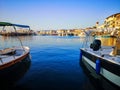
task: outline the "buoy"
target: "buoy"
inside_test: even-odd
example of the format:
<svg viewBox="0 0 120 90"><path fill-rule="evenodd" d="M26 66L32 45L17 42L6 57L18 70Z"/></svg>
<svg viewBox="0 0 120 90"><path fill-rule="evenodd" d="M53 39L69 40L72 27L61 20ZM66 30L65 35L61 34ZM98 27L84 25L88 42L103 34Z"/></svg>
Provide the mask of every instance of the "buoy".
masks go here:
<svg viewBox="0 0 120 90"><path fill-rule="evenodd" d="M82 51L80 49L80 60L82 60Z"/></svg>
<svg viewBox="0 0 120 90"><path fill-rule="evenodd" d="M96 73L99 74L100 74L100 67L101 69L100 60L98 58L96 61Z"/></svg>

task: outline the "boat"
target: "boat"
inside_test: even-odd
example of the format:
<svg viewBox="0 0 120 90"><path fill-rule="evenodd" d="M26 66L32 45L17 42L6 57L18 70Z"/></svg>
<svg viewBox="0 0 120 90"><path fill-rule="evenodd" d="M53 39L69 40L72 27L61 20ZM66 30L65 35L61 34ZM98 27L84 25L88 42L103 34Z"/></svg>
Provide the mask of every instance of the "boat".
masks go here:
<svg viewBox="0 0 120 90"><path fill-rule="evenodd" d="M119 87L117 87L108 81L107 79L103 78L103 76L97 74L95 70L87 63L84 61L79 63L81 68L82 68L82 70L89 80L90 84L89 82L90 85L88 86L93 87L91 90L119 90ZM85 90L89 89L88 88L87 86Z"/></svg>
<svg viewBox="0 0 120 90"><path fill-rule="evenodd" d="M7 48L1 49L0 52L0 72L2 70L6 70L4 69L9 68L14 65L20 62L22 62L22 60L23 60L27 57L28 57L30 52L30 48L27 46L23 46L22 42L18 36L15 37L18 38L19 42L20 42L21 46L14 46ZM0 22L0 27L3 27L3 29L8 26L13 27L16 33L17 33L17 28L15 27L26 28L31 28L29 26L25 25L14 24L6 22Z"/></svg>
<svg viewBox="0 0 120 90"><path fill-rule="evenodd" d="M89 47L80 48L80 62L84 63L86 66L86 63L95 70L96 74L103 77L104 78L109 82L113 84L111 85L115 85L116 87L120 87L120 37L117 37L116 41L116 45L114 46L102 46L101 41L102 40L96 39L95 38L91 44L89 42ZM87 41L88 43L88 38Z"/></svg>

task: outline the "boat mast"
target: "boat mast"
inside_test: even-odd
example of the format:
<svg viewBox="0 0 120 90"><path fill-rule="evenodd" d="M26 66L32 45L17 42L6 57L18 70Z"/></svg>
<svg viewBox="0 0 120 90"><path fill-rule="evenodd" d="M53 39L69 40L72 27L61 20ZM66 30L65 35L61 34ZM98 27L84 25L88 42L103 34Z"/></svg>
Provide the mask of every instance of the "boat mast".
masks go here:
<svg viewBox="0 0 120 90"><path fill-rule="evenodd" d="M5 26L3 26L2 31L4 30Z"/></svg>
<svg viewBox="0 0 120 90"><path fill-rule="evenodd" d="M85 37L85 41L83 41L83 45L82 46L83 48L87 48L90 38L90 33L84 30L82 31L84 32L86 36Z"/></svg>
<svg viewBox="0 0 120 90"><path fill-rule="evenodd" d="M18 35L16 27L13 25L13 27L16 33L16 35L18 39L19 40L22 47L25 53L25 50L23 46L22 42Z"/></svg>
<svg viewBox="0 0 120 90"><path fill-rule="evenodd" d="M13 26L14 29L16 33L16 35L18 39L19 40L22 47L25 52L21 39L19 37L19 35L18 35L16 27L18 27L29 28L30 31L30 27L26 25L13 24L12 23L4 22L0 22L0 26L3 26L2 30L3 29L4 31L5 26Z"/></svg>

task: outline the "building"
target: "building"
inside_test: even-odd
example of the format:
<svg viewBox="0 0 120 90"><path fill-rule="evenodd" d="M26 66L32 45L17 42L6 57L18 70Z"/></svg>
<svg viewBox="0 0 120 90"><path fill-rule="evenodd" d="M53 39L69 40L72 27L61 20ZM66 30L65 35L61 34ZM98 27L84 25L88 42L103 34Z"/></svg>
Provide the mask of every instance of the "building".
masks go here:
<svg viewBox="0 0 120 90"><path fill-rule="evenodd" d="M117 14L114 14L106 18L104 22L105 26L105 28L115 28L120 29L120 13L115 13Z"/></svg>

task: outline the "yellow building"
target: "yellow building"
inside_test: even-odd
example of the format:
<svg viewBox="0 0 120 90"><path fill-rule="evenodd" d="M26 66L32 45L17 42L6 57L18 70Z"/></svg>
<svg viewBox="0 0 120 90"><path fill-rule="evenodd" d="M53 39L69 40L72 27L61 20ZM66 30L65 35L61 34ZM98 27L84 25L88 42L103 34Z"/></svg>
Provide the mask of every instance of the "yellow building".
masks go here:
<svg viewBox="0 0 120 90"><path fill-rule="evenodd" d="M101 25L100 25L96 28L100 29L104 29L105 27L104 26L106 25L103 24Z"/></svg>
<svg viewBox="0 0 120 90"><path fill-rule="evenodd" d="M116 28L120 29L120 13L115 13L117 14L114 14L106 18L104 22L105 26L105 28Z"/></svg>

